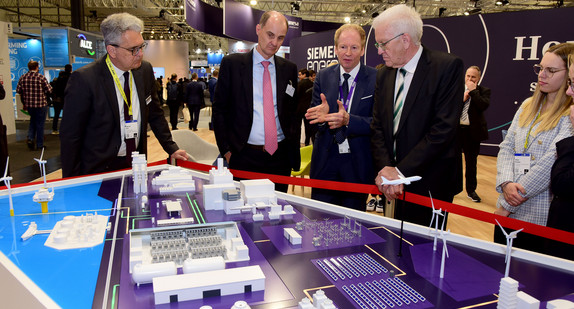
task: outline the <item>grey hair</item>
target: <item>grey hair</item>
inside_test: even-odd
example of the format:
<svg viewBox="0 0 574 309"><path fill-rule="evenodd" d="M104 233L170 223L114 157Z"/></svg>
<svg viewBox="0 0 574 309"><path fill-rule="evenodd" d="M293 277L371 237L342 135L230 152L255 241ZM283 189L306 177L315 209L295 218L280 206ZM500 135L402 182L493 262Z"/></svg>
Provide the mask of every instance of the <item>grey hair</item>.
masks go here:
<svg viewBox="0 0 574 309"><path fill-rule="evenodd" d="M119 45L121 41L121 35L128 30L137 31L135 32L141 33L144 28L144 24L142 20L131 14L123 12L110 15L102 22L100 28L104 38L105 45Z"/></svg>
<svg viewBox="0 0 574 309"><path fill-rule="evenodd" d="M402 33L408 33L413 40L413 42L416 46L420 46L423 32L423 23L420 14L416 12L415 8L409 7L403 4L398 4L384 11L373 20L373 28L377 29L378 26L382 25L386 25L396 31L395 35Z"/></svg>

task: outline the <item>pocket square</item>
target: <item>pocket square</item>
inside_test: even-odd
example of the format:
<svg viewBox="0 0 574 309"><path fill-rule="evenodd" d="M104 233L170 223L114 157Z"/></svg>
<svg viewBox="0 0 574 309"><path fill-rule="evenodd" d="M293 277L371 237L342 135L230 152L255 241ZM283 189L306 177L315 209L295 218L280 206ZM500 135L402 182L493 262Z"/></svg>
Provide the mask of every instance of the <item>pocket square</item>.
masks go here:
<svg viewBox="0 0 574 309"><path fill-rule="evenodd" d="M370 95L368 96L362 97L361 100L366 99L367 99L373 96L374 95Z"/></svg>

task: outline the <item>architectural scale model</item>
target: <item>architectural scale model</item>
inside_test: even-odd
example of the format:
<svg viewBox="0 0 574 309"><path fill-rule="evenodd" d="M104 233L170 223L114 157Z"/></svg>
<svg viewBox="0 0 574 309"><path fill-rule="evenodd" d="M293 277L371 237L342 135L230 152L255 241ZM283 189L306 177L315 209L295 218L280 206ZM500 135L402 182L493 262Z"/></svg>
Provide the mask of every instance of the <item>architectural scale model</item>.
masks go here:
<svg viewBox="0 0 574 309"><path fill-rule="evenodd" d="M41 157L38 159L34 158L34 160L38 162L40 169L41 174L44 182L44 186L39 189L33 196L33 201L41 204L42 213L48 213L48 202L52 201L54 196L54 190L50 191L47 185L46 175L45 170L45 164L48 162L45 160L43 160L44 149L42 149Z"/></svg>
<svg viewBox="0 0 574 309"><path fill-rule="evenodd" d="M448 252L446 235L447 237L450 233L450 231L449 229L446 233L443 228L442 230L441 228L440 235L443 242L443 247L441 261L440 274L440 278L444 278L445 262L445 254L447 258L448 256Z"/></svg>
<svg viewBox="0 0 574 309"><path fill-rule="evenodd" d="M70 215L63 218L63 220L57 222L45 243L45 246L51 247L60 250L70 249L89 248L97 245L103 243L107 232L110 227L107 216L99 215L95 212L94 214L89 213L79 216L74 216Z"/></svg>
<svg viewBox="0 0 574 309"><path fill-rule="evenodd" d="M518 281L515 280L509 277L503 277L500 282L500 286L499 297L497 305L497 309L506 309L517 308L517 297L516 297L518 290Z"/></svg>
<svg viewBox="0 0 574 309"><path fill-rule="evenodd" d="M134 193L137 194L142 194L146 195L148 191L148 187L147 185L148 179L147 166L147 162L145 154L140 154L137 152L132 152L132 165Z"/></svg>
<svg viewBox="0 0 574 309"><path fill-rule="evenodd" d="M14 216L13 201L12 199L11 184L12 177L7 175L9 164L9 157L7 157L6 167L5 170L4 174L2 178L0 178L0 181L4 181L5 184L8 190L9 199L10 211L10 216Z"/></svg>
<svg viewBox="0 0 574 309"><path fill-rule="evenodd" d="M22 241L25 241L29 239L35 235L40 234L47 234L51 233L51 230L39 230L37 229L37 225L33 220L29 225L27 230L26 231L21 237Z"/></svg>
<svg viewBox="0 0 574 309"><path fill-rule="evenodd" d="M137 272L146 279L158 270L154 268L149 268L145 265L169 262L174 262L176 267L183 267L190 260L216 257L220 257L226 262L249 261L249 251L242 239L235 222L199 225L177 226L170 226L146 229L136 229L130 231L130 272L132 276L136 265L140 265ZM167 269L166 265L161 269Z"/></svg>
<svg viewBox="0 0 574 309"><path fill-rule="evenodd" d="M499 226L506 237L507 241L506 254L505 259L506 267L505 272L505 276L503 277L508 277L509 275L509 271L511 256L513 239L517 238L517 234L521 231L524 229L522 229L514 231L509 234L508 234L496 219L495 220Z"/></svg>
<svg viewBox="0 0 574 309"><path fill-rule="evenodd" d="M159 175L152 179L152 185L160 186L159 191L160 195L175 194L191 192L195 192L195 183L191 174L191 171L180 167L174 166L170 166L167 170L163 170Z"/></svg>
<svg viewBox="0 0 574 309"><path fill-rule="evenodd" d="M434 220L435 226L434 232L431 231L432 234L434 234L433 247L433 251L436 251L437 245L437 239L439 235L438 225L439 221L439 216L443 216L444 218L444 214L442 213L442 209L435 209L434 204L431 194L429 190L429 196L431 201L432 211L432 216L431 221L429 225L429 230L432 226ZM442 231L444 230L444 226L445 220L443 219L441 230Z"/></svg>

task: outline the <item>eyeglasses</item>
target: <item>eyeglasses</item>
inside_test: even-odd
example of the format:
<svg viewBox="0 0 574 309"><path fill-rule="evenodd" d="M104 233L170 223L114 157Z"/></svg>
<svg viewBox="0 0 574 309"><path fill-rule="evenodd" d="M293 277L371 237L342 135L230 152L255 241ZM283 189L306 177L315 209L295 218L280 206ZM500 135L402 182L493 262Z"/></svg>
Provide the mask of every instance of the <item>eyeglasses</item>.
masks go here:
<svg viewBox="0 0 574 309"><path fill-rule="evenodd" d="M574 84L573 86L572 81L573 80L569 79L567 81L568 86L573 93L574 93Z"/></svg>
<svg viewBox="0 0 574 309"><path fill-rule="evenodd" d="M563 69L559 69L551 67L546 67L546 68L538 64L537 64L533 66L534 73L539 76L541 72L545 72L545 73L549 78L551 77L557 72L566 70L565 68Z"/></svg>
<svg viewBox="0 0 574 309"><path fill-rule="evenodd" d="M374 44L377 49L382 49L383 51L386 50L386 47L388 43L397 38L405 34L403 33L401 33L383 43L379 43L377 42Z"/></svg>
<svg viewBox="0 0 574 309"><path fill-rule="evenodd" d="M142 45L135 47L131 48L127 48L120 46L116 44L109 44L111 45L118 48L118 47L126 50L130 52L131 52L132 56L136 56L141 51L143 52L148 45L147 41L146 43L145 41Z"/></svg>

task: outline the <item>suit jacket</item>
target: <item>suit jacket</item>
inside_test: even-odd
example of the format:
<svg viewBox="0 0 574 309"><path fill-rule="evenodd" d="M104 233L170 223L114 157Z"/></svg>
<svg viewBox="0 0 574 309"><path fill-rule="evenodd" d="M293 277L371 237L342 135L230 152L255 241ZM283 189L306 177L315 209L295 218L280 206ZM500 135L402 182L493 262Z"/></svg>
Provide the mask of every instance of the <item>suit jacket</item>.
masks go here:
<svg viewBox="0 0 574 309"><path fill-rule="evenodd" d="M214 100L215 90L215 89L218 79L213 77L208 81L208 87L210 95L210 101L212 104Z"/></svg>
<svg viewBox="0 0 574 309"><path fill-rule="evenodd" d="M111 161L116 158L123 138L120 132L120 119L118 101L114 82L105 61L107 55L72 73L68 82L65 92L65 104L60 133L62 169L64 177L83 175L106 171ZM140 122L139 142L137 152L147 154L147 128L149 123L154 133L164 150L170 155L176 151L178 147L173 140L158 99L152 67L149 62L143 61L141 67L132 71L134 81L137 88L140 106Z"/></svg>
<svg viewBox="0 0 574 309"><path fill-rule="evenodd" d="M357 83L353 93L349 123L346 129L347 138L349 143L353 165L358 173L362 183L372 183L376 173L373 167L370 142L370 125L372 118L375 85L377 70L361 63L357 78ZM320 96L321 92L326 96L330 113L336 113L338 109L340 74L340 66L336 65L322 69L318 74L314 83L312 106L316 106L322 103ZM322 170L328 164L331 156L329 152L333 151L334 135L335 130L330 130L327 124L319 125L313 149L310 177L316 179L321 179ZM343 181L346 181L343 174Z"/></svg>
<svg viewBox="0 0 574 309"><path fill-rule="evenodd" d="M253 120L253 51L246 53L229 55L223 58L220 67L219 77L216 87L212 118L216 140L220 153L224 156L229 150L233 153L241 151L247 143ZM281 57L274 56L276 71L276 79L277 109L280 124L289 148L290 166L297 171L300 167L300 119L296 116L297 102L296 96L291 96L286 93L287 85L297 88L297 68L295 64Z"/></svg>
<svg viewBox="0 0 574 309"><path fill-rule="evenodd" d="M471 99L468 112L469 119L470 125L470 134L473 140L479 142L488 139L488 132L486 120L484 115L484 111L489 107L491 90L488 88L478 85L475 90L468 92Z"/></svg>
<svg viewBox="0 0 574 309"><path fill-rule="evenodd" d="M461 99L464 93L464 84L463 63L461 59L453 55L427 49L423 47L423 51L418 63L404 103L402 114L395 139L393 136L393 112L395 84L397 69L388 67L378 70L372 126L372 148L375 165L378 171L386 166L396 166L406 177L417 175L423 178L405 188L409 192L427 195L430 189L434 198L450 201L454 195L462 190L462 165L460 153L456 141L456 136L462 110ZM396 140L396 160L393 156L393 141Z"/></svg>
<svg viewBox="0 0 574 309"><path fill-rule="evenodd" d="M185 102L189 105L196 105L205 106L205 99L203 87L202 83L201 83L197 81L191 81L187 86Z"/></svg>

